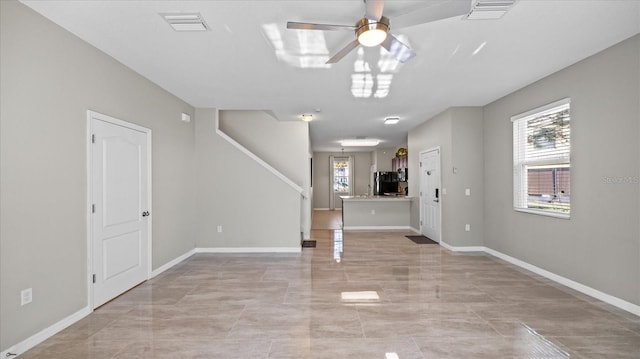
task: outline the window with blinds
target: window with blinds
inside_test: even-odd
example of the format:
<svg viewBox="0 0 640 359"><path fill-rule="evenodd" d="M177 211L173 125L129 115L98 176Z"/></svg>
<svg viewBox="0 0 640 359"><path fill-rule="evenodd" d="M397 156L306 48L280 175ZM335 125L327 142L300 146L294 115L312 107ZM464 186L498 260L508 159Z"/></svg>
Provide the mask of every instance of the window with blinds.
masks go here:
<svg viewBox="0 0 640 359"><path fill-rule="evenodd" d="M570 218L570 145L571 141L570 120L570 99L564 99L516 116L512 117L513 126L514 196L514 210L547 215L563 218Z"/></svg>

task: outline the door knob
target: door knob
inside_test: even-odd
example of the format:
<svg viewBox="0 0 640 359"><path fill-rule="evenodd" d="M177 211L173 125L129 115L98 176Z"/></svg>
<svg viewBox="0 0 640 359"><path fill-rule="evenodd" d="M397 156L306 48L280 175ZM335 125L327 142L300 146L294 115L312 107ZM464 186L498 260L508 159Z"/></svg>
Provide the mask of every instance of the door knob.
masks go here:
<svg viewBox="0 0 640 359"><path fill-rule="evenodd" d="M150 215L151 214L147 211L144 211L142 214L143 217L146 217Z"/></svg>

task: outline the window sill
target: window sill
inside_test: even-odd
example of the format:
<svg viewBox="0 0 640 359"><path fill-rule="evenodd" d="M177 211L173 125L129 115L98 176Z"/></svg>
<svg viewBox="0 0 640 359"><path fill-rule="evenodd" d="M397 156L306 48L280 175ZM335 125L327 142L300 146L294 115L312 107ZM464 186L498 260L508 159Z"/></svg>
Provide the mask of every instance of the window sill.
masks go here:
<svg viewBox="0 0 640 359"><path fill-rule="evenodd" d="M564 213L555 212L547 211L532 209L518 208L514 208L515 211L520 212L538 215L556 218L562 219L566 219L566 220L570 219L570 214Z"/></svg>

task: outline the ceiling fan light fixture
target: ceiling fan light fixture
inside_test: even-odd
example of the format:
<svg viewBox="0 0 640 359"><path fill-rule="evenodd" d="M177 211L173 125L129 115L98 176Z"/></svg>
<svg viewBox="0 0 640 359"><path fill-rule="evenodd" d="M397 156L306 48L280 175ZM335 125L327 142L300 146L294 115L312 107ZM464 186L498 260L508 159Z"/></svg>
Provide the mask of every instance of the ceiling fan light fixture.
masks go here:
<svg viewBox="0 0 640 359"><path fill-rule="evenodd" d="M362 46L369 47L380 45L387 37L389 29L389 19L383 16L379 21L363 18L356 23L356 34L358 41Z"/></svg>

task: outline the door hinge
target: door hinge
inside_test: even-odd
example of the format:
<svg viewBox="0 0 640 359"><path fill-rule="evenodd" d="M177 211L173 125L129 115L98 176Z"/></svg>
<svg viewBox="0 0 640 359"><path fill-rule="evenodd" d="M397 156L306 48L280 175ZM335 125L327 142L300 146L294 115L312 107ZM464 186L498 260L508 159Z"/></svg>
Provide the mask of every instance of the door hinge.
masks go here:
<svg viewBox="0 0 640 359"><path fill-rule="evenodd" d="M94 135L96 134L92 134L91 137L91 142L94 143L95 143L96 136Z"/></svg>
<svg viewBox="0 0 640 359"><path fill-rule="evenodd" d="M422 167L422 162L420 162L419 165L419 167Z"/></svg>
<svg viewBox="0 0 640 359"><path fill-rule="evenodd" d="M91 207L91 212L94 213L95 213L95 204L92 204Z"/></svg>
<svg viewBox="0 0 640 359"><path fill-rule="evenodd" d="M92 274L92 283L96 283L96 274Z"/></svg>
<svg viewBox="0 0 640 359"><path fill-rule="evenodd" d="M420 221L420 225L422 226L423 225L423 221L421 219Z"/></svg>

